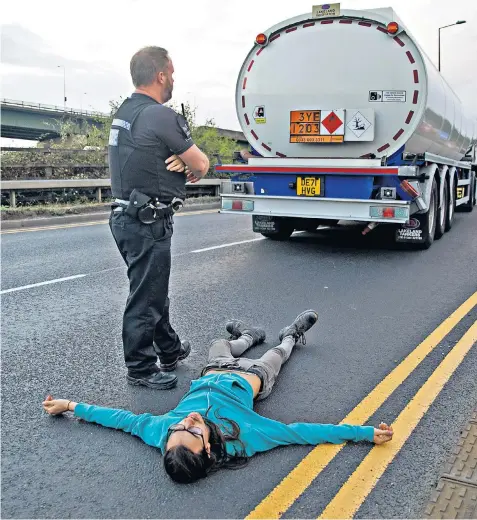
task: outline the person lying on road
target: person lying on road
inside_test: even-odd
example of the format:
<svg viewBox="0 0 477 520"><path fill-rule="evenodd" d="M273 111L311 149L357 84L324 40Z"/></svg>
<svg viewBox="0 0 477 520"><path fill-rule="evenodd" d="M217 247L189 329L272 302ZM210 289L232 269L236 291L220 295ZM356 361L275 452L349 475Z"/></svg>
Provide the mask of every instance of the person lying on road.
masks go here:
<svg viewBox="0 0 477 520"><path fill-rule="evenodd" d="M382 444L392 439L393 431L391 427L382 422L377 429L371 426L300 423L286 424L266 418L253 411L254 399L263 400L270 394L282 366L288 359L297 342L305 343L305 333L316 323L318 316L314 310L302 312L289 326L279 332L280 345L268 350L259 360L240 357L246 350L265 341L265 332L257 328L248 328L239 320L233 320L227 323L226 327L231 336L229 340L221 339L213 341L210 347L208 361L201 373L201 377L192 381L189 390L174 409L163 415L157 416L147 413L137 415L125 410L104 407L49 397L43 402L44 409L50 414L54 415L69 411L81 419L111 428L120 429L142 439L146 444L159 448L164 455L164 466L167 473L174 481L181 483L191 483L222 467L235 468L245 465L250 456L279 446L295 444L314 445L327 442L338 444L347 441L366 441Z"/></svg>

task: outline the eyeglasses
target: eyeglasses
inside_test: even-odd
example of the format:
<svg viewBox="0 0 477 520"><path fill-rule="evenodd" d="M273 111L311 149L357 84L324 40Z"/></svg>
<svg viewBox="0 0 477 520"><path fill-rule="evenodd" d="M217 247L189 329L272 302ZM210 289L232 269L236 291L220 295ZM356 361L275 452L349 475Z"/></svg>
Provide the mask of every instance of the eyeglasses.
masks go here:
<svg viewBox="0 0 477 520"><path fill-rule="evenodd" d="M183 424L178 423L171 425L168 429L168 438L172 433L180 431L186 431L195 437L199 438L199 436L202 440L204 448L205 448L205 442L203 434L203 430L201 428L197 427L186 428Z"/></svg>

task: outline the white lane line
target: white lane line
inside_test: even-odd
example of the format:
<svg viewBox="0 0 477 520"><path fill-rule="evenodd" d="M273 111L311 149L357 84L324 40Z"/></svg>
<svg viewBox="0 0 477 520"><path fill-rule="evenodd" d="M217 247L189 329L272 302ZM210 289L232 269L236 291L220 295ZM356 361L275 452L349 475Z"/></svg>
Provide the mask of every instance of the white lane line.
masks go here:
<svg viewBox="0 0 477 520"><path fill-rule="evenodd" d="M258 241L263 240L266 238L264 237L260 237L258 238L230 243L210 247L191 251L191 253L199 253L222 248L231 247L237 245L254 242Z"/></svg>
<svg viewBox="0 0 477 520"><path fill-rule="evenodd" d="M72 276L42 282L8 289L0 291L0 294L4 294L23 290L40 286L58 283L61 282L86 277L86 273Z"/></svg>
<svg viewBox="0 0 477 520"><path fill-rule="evenodd" d="M32 288L71 280L93 275L126 268L123 266L118 266L120 267L111 268L85 274L76 275L52 280L8 289L0 291L0 294L4 294L28 289ZM258 238L225 244L191 251L193 253L199 253L232 246L264 240L266 237L260 237ZM174 257L181 256L191 253L185 252L187 253L180 253L172 256Z"/></svg>

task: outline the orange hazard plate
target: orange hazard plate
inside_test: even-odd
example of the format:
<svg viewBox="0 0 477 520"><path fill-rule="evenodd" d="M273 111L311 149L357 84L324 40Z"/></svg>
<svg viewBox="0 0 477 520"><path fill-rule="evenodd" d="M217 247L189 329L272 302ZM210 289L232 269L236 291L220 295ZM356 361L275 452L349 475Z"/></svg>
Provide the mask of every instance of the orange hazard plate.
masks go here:
<svg viewBox="0 0 477 520"><path fill-rule="evenodd" d="M344 135L321 135L321 128L322 123L321 118L321 110L309 110L304 111L290 111L290 143L340 143L344 142Z"/></svg>

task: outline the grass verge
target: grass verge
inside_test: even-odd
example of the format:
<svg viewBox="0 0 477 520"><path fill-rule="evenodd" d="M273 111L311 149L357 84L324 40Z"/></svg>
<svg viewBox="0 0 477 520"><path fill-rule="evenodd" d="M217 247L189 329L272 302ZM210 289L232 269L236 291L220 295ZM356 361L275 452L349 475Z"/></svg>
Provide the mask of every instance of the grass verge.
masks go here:
<svg viewBox="0 0 477 520"><path fill-rule="evenodd" d="M86 203L62 203L26 206L20 206L15 208L11 208L7 206L0 206L0 214L2 220L12 220L29 219L80 214L100 212L108 212L110 209L110 202L88 202ZM209 204L220 201L220 197L204 196L189 198L185 200L184 206L199 206L205 204Z"/></svg>

